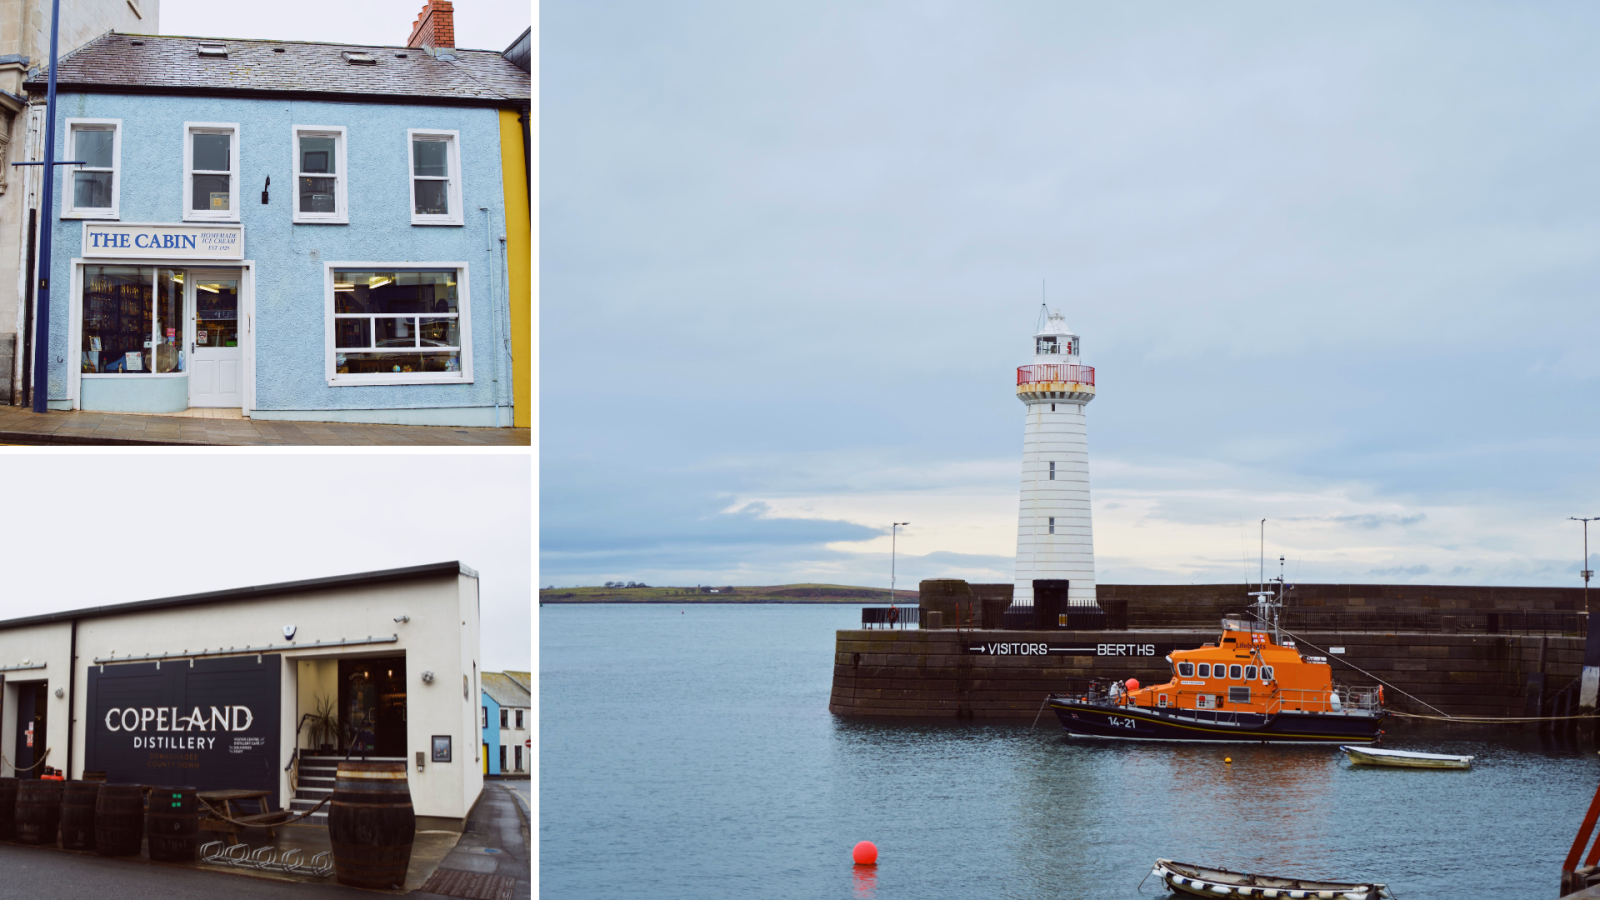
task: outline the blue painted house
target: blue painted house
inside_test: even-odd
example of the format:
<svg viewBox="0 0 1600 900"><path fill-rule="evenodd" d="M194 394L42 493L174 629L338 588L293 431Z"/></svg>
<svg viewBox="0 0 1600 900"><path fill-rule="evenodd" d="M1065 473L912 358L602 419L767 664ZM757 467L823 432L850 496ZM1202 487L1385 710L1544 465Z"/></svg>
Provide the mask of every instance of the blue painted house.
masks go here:
<svg viewBox="0 0 1600 900"><path fill-rule="evenodd" d="M482 734L484 774L501 775L500 758L500 706L487 691L482 691L481 696L482 701L480 722Z"/></svg>
<svg viewBox="0 0 1600 900"><path fill-rule="evenodd" d="M107 33L67 56L58 66L57 158L82 162L56 169L55 207L39 216L54 232L50 284L49 406L59 409L160 412L212 406L260 419L506 427L513 423L511 320L529 302L508 244L506 158L507 126L528 103L531 77L499 53L449 47L448 1L429 0L408 48ZM45 80L41 72L27 85L38 110L43 108ZM36 139L26 158L43 158Z"/></svg>

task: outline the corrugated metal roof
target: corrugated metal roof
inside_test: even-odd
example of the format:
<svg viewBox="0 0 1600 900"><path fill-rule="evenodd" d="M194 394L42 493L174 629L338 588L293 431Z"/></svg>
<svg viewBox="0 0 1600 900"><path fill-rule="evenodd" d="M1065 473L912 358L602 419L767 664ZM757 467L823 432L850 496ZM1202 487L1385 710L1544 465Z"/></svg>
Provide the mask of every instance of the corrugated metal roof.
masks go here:
<svg viewBox="0 0 1600 900"><path fill-rule="evenodd" d="M504 708L531 708L531 693L505 673L483 672L480 676L481 688L498 704Z"/></svg>
<svg viewBox="0 0 1600 900"><path fill-rule="evenodd" d="M241 40L108 32L61 59L57 66L57 90L221 96L320 96L324 99L436 102L485 106L504 106L524 103L531 97L531 77L495 50L440 50L438 57L418 48L283 41ZM227 57L201 57L200 43L223 43ZM44 92L46 72L35 70L25 87L32 92ZM351 65L343 54L351 52L371 54L375 65Z"/></svg>

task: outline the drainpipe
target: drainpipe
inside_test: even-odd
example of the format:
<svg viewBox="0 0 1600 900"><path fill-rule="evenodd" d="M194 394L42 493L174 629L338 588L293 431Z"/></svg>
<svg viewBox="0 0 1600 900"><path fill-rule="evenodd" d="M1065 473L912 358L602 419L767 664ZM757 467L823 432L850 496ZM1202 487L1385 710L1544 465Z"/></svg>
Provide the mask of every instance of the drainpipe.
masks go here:
<svg viewBox="0 0 1600 900"><path fill-rule="evenodd" d="M68 722L68 731L66 749L66 764L63 771L66 778L71 779L73 752L73 746L75 694L76 652L76 634L78 621L75 617L71 622L71 633L69 653L68 688L68 710L67 714Z"/></svg>
<svg viewBox="0 0 1600 900"><path fill-rule="evenodd" d="M501 401L498 384L500 347L499 342L499 313L496 304L492 298L490 303L491 323L491 345L493 349L492 374L492 389L494 404L494 427L501 427ZM488 266L490 285L489 297L494 298L499 297L494 274L491 217L489 207L483 206L479 209L485 213L485 259Z"/></svg>

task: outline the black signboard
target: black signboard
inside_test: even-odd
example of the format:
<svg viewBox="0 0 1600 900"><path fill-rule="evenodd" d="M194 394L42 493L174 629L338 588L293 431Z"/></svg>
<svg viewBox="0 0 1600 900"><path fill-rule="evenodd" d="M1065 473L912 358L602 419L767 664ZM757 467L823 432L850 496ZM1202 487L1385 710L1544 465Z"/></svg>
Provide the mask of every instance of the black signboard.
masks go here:
<svg viewBox="0 0 1600 900"><path fill-rule="evenodd" d="M1040 657L1061 656L1121 657L1137 659L1162 659L1175 650L1184 648L1172 643L1118 642L1058 642L1052 641L1030 642L970 641L963 644L963 653L970 655Z"/></svg>
<svg viewBox="0 0 1600 900"><path fill-rule="evenodd" d="M281 657L277 655L89 666L86 770L105 771L108 782L194 786L201 790L234 789L270 790L276 796L279 785Z"/></svg>

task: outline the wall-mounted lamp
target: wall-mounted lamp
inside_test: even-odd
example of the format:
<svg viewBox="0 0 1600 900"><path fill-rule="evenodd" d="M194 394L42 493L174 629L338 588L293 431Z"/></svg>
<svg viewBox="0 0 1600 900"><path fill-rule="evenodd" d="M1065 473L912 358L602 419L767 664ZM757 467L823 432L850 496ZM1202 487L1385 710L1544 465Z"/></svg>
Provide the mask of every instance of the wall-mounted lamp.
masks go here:
<svg viewBox="0 0 1600 900"><path fill-rule="evenodd" d="M432 684L435 678L434 673L430 670L422 672L421 676L422 680L425 684Z"/></svg>
<svg viewBox="0 0 1600 900"><path fill-rule="evenodd" d="M269 202L269 196L268 189L270 186L270 176L267 176L261 196L261 201L263 205L267 205Z"/></svg>

